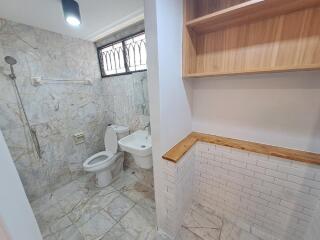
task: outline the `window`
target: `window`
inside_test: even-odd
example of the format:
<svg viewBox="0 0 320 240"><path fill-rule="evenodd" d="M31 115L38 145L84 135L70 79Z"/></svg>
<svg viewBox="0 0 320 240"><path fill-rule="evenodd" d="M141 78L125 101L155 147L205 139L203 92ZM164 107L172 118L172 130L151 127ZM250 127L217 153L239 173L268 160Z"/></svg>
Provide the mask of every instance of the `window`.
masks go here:
<svg viewBox="0 0 320 240"><path fill-rule="evenodd" d="M147 58L145 32L141 32L131 36L110 44L101 47L97 49L98 53L101 72L102 77L115 76L115 75L128 74L135 72L147 70L146 60Z"/></svg>

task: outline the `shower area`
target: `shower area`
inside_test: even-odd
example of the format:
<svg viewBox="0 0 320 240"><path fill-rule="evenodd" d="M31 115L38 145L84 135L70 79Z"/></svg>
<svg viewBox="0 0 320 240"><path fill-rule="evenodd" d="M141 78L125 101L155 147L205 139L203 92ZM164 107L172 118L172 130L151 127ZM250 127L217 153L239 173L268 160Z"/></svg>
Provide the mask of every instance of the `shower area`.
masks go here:
<svg viewBox="0 0 320 240"><path fill-rule="evenodd" d="M16 75L15 75L13 66L16 64L17 64L17 60L14 58L10 56L6 56L4 59L7 64L9 64L10 68L10 73L8 76L12 81L13 82L13 86L15 91L18 103L18 107L20 108L26 123L28 129L30 133L31 141L32 139L32 144L37 154L38 159L41 159L40 145L39 144L35 129L31 127L30 123L27 116L26 112L23 105L22 100L16 81Z"/></svg>
<svg viewBox="0 0 320 240"><path fill-rule="evenodd" d="M0 126L28 196L31 201L79 176L82 172L82 161L88 156L96 152L103 147L103 139L98 133L104 130L105 126L112 122L103 106L103 100L99 77L99 71L94 44L88 42L46 31L0 19L0 86L2 91L0 98ZM82 134L86 137L80 145L74 141L75 134Z"/></svg>

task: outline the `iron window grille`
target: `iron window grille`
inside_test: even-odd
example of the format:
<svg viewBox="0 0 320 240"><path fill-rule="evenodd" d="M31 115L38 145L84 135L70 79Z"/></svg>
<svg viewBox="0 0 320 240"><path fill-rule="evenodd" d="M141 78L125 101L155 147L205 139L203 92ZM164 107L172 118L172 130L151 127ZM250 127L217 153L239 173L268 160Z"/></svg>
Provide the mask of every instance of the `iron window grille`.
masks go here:
<svg viewBox="0 0 320 240"><path fill-rule="evenodd" d="M117 41L98 48L97 50L98 52L99 63L102 77L107 77L119 75L130 74L135 72L146 71L147 69L146 58L147 60L145 32L140 32L130 36Z"/></svg>

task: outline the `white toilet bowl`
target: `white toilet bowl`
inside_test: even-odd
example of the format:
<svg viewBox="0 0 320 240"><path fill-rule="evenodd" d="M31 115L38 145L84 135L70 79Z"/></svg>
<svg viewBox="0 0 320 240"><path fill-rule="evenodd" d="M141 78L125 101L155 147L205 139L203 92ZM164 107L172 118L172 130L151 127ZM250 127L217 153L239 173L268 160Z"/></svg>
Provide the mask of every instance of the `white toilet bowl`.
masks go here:
<svg viewBox="0 0 320 240"><path fill-rule="evenodd" d="M84 170L88 172L96 172L96 183L97 187L104 187L110 184L113 180L119 176L122 170L123 166L124 156L123 152L118 152L118 140L128 135L130 130L126 127L114 125L110 125L112 126L108 126L105 135L105 146L106 150L95 154L86 160L83 164Z"/></svg>

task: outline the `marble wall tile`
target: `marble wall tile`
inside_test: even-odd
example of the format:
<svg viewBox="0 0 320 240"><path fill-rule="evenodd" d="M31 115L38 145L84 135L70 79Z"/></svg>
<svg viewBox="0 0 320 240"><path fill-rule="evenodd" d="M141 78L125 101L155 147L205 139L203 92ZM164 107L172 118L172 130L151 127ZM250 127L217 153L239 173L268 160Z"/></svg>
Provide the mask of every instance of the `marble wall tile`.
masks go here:
<svg viewBox="0 0 320 240"><path fill-rule="evenodd" d="M105 103L105 110L111 112L112 120L117 124L128 126L132 132L133 131L143 128L149 121L149 103L147 89L147 73L145 72L132 73L134 74L103 78L103 92Z"/></svg>
<svg viewBox="0 0 320 240"><path fill-rule="evenodd" d="M14 103L10 102L10 99L7 103L6 101L1 99L0 108L1 115L0 118L0 125L1 129L10 129L22 127L26 122L24 118L22 117L21 108L18 107L16 103Z"/></svg>
<svg viewBox="0 0 320 240"><path fill-rule="evenodd" d="M25 189L30 200L35 199L67 183L83 173L82 164L89 156L104 148L103 140L106 127L112 120L106 108L102 90L104 85L101 80L95 45L93 43L74 38L1 19L0 20L0 87L1 91L0 102L0 125L24 185ZM16 80L25 110L30 123L37 135L42 157L38 158L23 114L11 79L7 76L10 72L9 66L3 60L6 55L14 56L18 62L14 67L17 78ZM31 77L40 77L57 79L88 80L92 81L92 85L68 84L44 84L36 87L32 85ZM85 135L85 144L75 145L72 135L82 131Z"/></svg>

